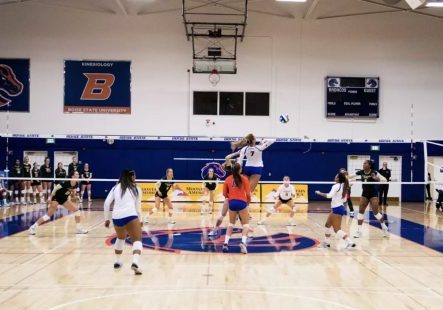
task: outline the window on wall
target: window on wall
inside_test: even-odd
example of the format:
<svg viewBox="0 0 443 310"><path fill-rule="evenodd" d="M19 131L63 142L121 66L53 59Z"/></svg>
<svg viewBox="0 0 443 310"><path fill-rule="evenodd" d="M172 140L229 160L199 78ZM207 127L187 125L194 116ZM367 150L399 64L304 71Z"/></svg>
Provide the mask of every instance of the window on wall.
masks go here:
<svg viewBox="0 0 443 310"><path fill-rule="evenodd" d="M199 91L195 91L193 94L193 115L227 115L250 116L269 116L270 106L270 93L266 92L221 92Z"/></svg>
<svg viewBox="0 0 443 310"><path fill-rule="evenodd" d="M257 116L269 116L269 93L249 92L247 93L246 94L246 109L245 113L246 115Z"/></svg>
<svg viewBox="0 0 443 310"><path fill-rule="evenodd" d="M193 102L193 114L196 115L217 115L218 93L219 92L212 92L196 91L195 93L194 91Z"/></svg>
<svg viewBox="0 0 443 310"><path fill-rule="evenodd" d="M244 93L242 92L220 92L220 115L244 115L243 110Z"/></svg>

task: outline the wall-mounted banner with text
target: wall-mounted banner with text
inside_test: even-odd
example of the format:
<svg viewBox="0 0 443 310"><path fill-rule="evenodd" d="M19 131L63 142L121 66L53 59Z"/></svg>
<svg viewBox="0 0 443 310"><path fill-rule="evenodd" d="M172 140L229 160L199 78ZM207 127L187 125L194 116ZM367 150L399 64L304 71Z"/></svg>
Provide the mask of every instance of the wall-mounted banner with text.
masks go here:
<svg viewBox="0 0 443 310"><path fill-rule="evenodd" d="M131 81L131 61L104 61L84 60L80 61L70 60L65 60L65 71L64 112L71 113L131 114L131 91L130 87Z"/></svg>
<svg viewBox="0 0 443 310"><path fill-rule="evenodd" d="M30 59L0 59L0 112L6 111L15 112L29 112L30 108Z"/></svg>

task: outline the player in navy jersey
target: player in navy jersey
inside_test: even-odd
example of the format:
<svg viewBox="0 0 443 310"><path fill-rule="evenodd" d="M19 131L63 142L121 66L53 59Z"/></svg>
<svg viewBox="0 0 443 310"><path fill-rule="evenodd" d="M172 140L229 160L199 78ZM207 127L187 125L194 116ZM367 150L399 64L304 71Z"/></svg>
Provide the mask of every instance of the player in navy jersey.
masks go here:
<svg viewBox="0 0 443 310"><path fill-rule="evenodd" d="M55 177L58 179L63 179L67 177L67 173L65 169L63 167L63 163L61 162L59 162L56 170L55 171ZM55 181L54 184L56 185L61 183L61 181Z"/></svg>
<svg viewBox="0 0 443 310"><path fill-rule="evenodd" d="M214 198L215 192L218 182L218 178L215 176L213 167L208 170L208 173L204 178L205 181L208 181L203 183L203 189L204 193L203 204L201 212L201 214L203 214L207 212L207 210L206 205L209 200L209 212L213 213L212 212L214 205ZM212 181L214 182L209 182Z"/></svg>
<svg viewBox="0 0 443 310"><path fill-rule="evenodd" d="M42 186L44 194L46 194L46 201L49 203L51 200L50 194L51 194L52 185L52 181L50 180L44 180L49 178L53 178L53 170L50 164L50 160L47 156L44 161L44 163L40 168L40 175L42 179Z"/></svg>
<svg viewBox="0 0 443 310"><path fill-rule="evenodd" d="M26 203L30 203L30 197L32 193L31 180L29 180L30 177L31 179L31 174L32 166L29 161L29 157L25 155L23 163L23 172L22 174L23 178L27 178L29 179L27 180L23 180L23 184L24 198Z"/></svg>
<svg viewBox="0 0 443 310"><path fill-rule="evenodd" d="M177 223L173 219L173 206L171 201L169 197L168 198L168 193L171 187L175 187L174 176L172 168L168 168L164 177L156 183L155 202L155 207L148 214L151 215L158 210L159 210L161 201L167 206L168 210L169 218L168 223L173 224ZM147 222L147 219L144 220Z"/></svg>
<svg viewBox="0 0 443 310"><path fill-rule="evenodd" d="M378 184L364 184L367 182L375 182L386 181L386 179L376 171L373 167L374 163L370 160L365 160L363 164L363 169L358 171L355 175L360 177L361 182L363 182L362 187L363 190L359 205L359 212L357 216L358 222L357 230L354 236L356 238L360 238L362 235L362 226L364 218L364 214L366 209L369 204L373 212L374 216L380 223L382 227L383 231L383 236L385 237L389 236L389 230L387 226L384 222L383 216L379 212Z"/></svg>
<svg viewBox="0 0 443 310"><path fill-rule="evenodd" d="M40 203L44 203L43 199L44 199L43 191L40 178L40 169L37 163L35 162L34 161L33 168L31 171L32 180L31 184L33 192L33 203L37 203L37 196Z"/></svg>
<svg viewBox="0 0 443 310"><path fill-rule="evenodd" d="M81 175L81 179L82 179L81 183L80 202L84 201L83 200L84 195L85 191L87 191L88 197L88 201L91 202L92 200L91 196L92 194L92 186L91 181L87 180L92 178L92 173L91 171L88 163L85 163Z"/></svg>
<svg viewBox="0 0 443 310"><path fill-rule="evenodd" d="M78 186L79 178L80 177L78 172L73 172L70 178L71 180L62 182L56 186L50 195L51 201L48 206L48 210L46 214L38 219L28 230L29 234L35 235L37 230L38 226L49 220L53 214L54 214L60 204L68 210L74 213L76 225L76 230L74 231L78 234L85 234L89 232L83 228L80 223L80 212L78 206L70 199L75 197L75 190Z"/></svg>
<svg viewBox="0 0 443 310"><path fill-rule="evenodd" d="M15 202L17 204L21 203L20 202L24 203L24 190L23 181L19 179L18 180L14 180L11 182L10 189L14 196ZM19 159L16 159L14 165L11 170L11 177L16 178L22 178L23 176L23 168Z"/></svg>

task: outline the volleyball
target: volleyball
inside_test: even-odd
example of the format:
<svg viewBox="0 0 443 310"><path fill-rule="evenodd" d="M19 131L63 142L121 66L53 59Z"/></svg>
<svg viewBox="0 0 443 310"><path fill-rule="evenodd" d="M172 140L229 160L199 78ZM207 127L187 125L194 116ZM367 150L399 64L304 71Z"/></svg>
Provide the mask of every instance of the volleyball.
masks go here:
<svg viewBox="0 0 443 310"><path fill-rule="evenodd" d="M289 116L286 114L281 114L279 117L279 121L282 123L288 123L289 121Z"/></svg>

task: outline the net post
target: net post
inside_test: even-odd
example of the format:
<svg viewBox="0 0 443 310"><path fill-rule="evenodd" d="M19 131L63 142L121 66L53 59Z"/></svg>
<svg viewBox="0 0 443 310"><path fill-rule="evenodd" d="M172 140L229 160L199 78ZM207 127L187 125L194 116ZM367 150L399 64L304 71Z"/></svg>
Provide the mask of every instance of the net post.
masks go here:
<svg viewBox="0 0 443 310"><path fill-rule="evenodd" d="M427 145L427 141L425 140L421 143L423 143L424 163L424 182L427 182L428 170L428 156Z"/></svg>

